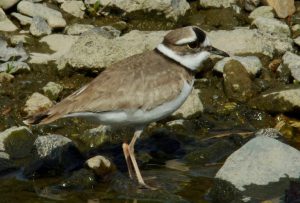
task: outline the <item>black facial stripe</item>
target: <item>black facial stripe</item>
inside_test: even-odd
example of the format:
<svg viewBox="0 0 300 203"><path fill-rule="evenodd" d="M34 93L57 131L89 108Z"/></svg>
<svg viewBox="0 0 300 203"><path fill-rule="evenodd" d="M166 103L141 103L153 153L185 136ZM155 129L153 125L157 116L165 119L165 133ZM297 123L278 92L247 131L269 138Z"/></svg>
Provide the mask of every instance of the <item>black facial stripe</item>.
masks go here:
<svg viewBox="0 0 300 203"><path fill-rule="evenodd" d="M198 42L203 43L205 41L206 37L206 35L203 31L196 27L194 27L192 28L196 35L197 39L197 41L200 41Z"/></svg>

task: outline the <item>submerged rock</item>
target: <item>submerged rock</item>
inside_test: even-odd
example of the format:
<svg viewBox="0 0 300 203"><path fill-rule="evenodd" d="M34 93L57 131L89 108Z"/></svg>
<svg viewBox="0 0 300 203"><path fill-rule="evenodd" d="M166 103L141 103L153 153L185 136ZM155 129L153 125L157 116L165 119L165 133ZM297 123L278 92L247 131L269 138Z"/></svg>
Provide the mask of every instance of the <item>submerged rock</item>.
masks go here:
<svg viewBox="0 0 300 203"><path fill-rule="evenodd" d="M39 93L36 92L32 94L26 102L24 109L24 112L26 112L28 116L34 115L34 114L43 112L50 108L53 104L51 100L47 97Z"/></svg>
<svg viewBox="0 0 300 203"><path fill-rule="evenodd" d="M0 8L0 31L8 32L12 32L17 30L18 29L14 23L10 21L8 17L6 16L4 10L3 12L2 8Z"/></svg>
<svg viewBox="0 0 300 203"><path fill-rule="evenodd" d="M12 127L0 133L0 151L7 153L11 159L18 159L26 157L31 153L31 149L32 149L35 138L36 138L28 128L24 126L20 126L22 127Z"/></svg>
<svg viewBox="0 0 300 203"><path fill-rule="evenodd" d="M19 12L32 17L37 16L39 16L47 20L48 23L51 28L59 28L64 27L66 26L66 22L59 11L52 9L42 4L34 3L27 1L21 1L17 6L17 8Z"/></svg>
<svg viewBox="0 0 300 203"><path fill-rule="evenodd" d="M51 29L44 18L38 16L34 16L32 20L32 22L30 26L30 33L34 36L38 36L47 35L51 34Z"/></svg>
<svg viewBox="0 0 300 203"><path fill-rule="evenodd" d="M64 87L59 84L53 82L49 82L46 84L47 85L43 87L43 91L45 95L49 98L53 100L55 100L60 96L58 95L62 92L63 88Z"/></svg>
<svg viewBox="0 0 300 203"><path fill-rule="evenodd" d="M284 37L289 37L291 33L288 25L276 19L272 18L261 17L257 17L253 22L252 24L254 24L258 29L260 31L268 33L273 34Z"/></svg>
<svg viewBox="0 0 300 203"><path fill-rule="evenodd" d="M104 37L100 34L94 32L90 32L87 34L85 34L78 39L70 49L58 62L58 68L61 69L65 68L68 65L76 69L91 69L95 68L100 69L108 66L115 62L136 54L141 53L147 50L151 50L155 48L162 40L166 32L162 31L152 32L145 32L134 30L120 37L112 39L108 39Z"/></svg>
<svg viewBox="0 0 300 203"><path fill-rule="evenodd" d="M0 83L3 83L12 81L14 78L14 76L8 73L4 72L1 72L0 70Z"/></svg>
<svg viewBox="0 0 300 203"><path fill-rule="evenodd" d="M2 173L2 174L9 171L17 168L16 164L10 159L8 154L4 152L0 152L0 173Z"/></svg>
<svg viewBox="0 0 300 203"><path fill-rule="evenodd" d="M83 161L82 157L75 145L70 139L60 135L51 134L53 135L40 136L35 140L33 149L34 155L34 160L25 170L25 175L30 177L34 175L40 176L46 175L50 172L56 174L60 174L66 171L69 171L74 169L81 165L82 165Z"/></svg>
<svg viewBox="0 0 300 203"><path fill-rule="evenodd" d="M28 43L29 38L30 39L27 35L23 35L21 34L19 35L15 35L11 36L10 41L12 44L16 45L22 43L24 44Z"/></svg>
<svg viewBox="0 0 300 203"><path fill-rule="evenodd" d="M164 14L166 18L169 18L174 20L178 20L179 16L184 16L185 12L190 9L190 7L189 3L185 0L171 0L173 1L167 0L153 0L149 1L141 0L125 0L121 1L115 0L100 0L99 3L101 7L113 8L117 8L123 11L128 15L128 14L141 11L146 13L148 12L155 11L155 12L160 14ZM94 4L98 1L85 0L85 4Z"/></svg>
<svg viewBox="0 0 300 203"><path fill-rule="evenodd" d="M285 1L279 0L265 0L266 4L272 6L274 9L278 17L283 18L285 18L292 15L294 13L296 9L294 4L294 0L283 0Z"/></svg>
<svg viewBox="0 0 300 203"><path fill-rule="evenodd" d="M218 72L223 73L225 65L232 60L235 60L240 62L247 71L248 73L252 75L256 75L259 71L260 72L263 67L261 62L259 58L255 56L247 56L243 57L237 56L231 56L233 57L228 57L224 58L216 63L213 69Z"/></svg>
<svg viewBox="0 0 300 203"><path fill-rule="evenodd" d="M271 112L281 113L286 112L292 112L300 109L300 88L296 86L294 87L290 87L289 89L279 90L275 90L271 92L265 93L249 101L249 105L255 108L266 111Z"/></svg>
<svg viewBox="0 0 300 203"><path fill-rule="evenodd" d="M28 57L28 56L25 50L22 45L23 44L18 44L15 48L11 47L7 47L8 45L6 41L0 38L0 61L7 61L11 60L16 61L25 61Z"/></svg>
<svg viewBox="0 0 300 203"><path fill-rule="evenodd" d="M259 17L270 18L274 18L273 8L270 6L261 6L257 8L250 13L249 16L250 19L254 20Z"/></svg>
<svg viewBox="0 0 300 203"><path fill-rule="evenodd" d="M23 62L17 61L9 61L11 62L6 62L1 64L0 67L0 72L6 72L10 74L15 74L23 72L29 72L31 70L28 64Z"/></svg>

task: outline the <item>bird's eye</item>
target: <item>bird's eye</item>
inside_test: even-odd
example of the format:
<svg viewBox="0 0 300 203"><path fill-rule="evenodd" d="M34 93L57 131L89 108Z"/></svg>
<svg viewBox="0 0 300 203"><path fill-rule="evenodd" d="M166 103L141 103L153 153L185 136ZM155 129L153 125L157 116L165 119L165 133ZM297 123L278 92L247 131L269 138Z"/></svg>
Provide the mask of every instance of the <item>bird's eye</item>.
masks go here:
<svg viewBox="0 0 300 203"><path fill-rule="evenodd" d="M199 42L195 41L193 42L192 42L186 45L190 48L193 49L194 49L198 47L198 43Z"/></svg>

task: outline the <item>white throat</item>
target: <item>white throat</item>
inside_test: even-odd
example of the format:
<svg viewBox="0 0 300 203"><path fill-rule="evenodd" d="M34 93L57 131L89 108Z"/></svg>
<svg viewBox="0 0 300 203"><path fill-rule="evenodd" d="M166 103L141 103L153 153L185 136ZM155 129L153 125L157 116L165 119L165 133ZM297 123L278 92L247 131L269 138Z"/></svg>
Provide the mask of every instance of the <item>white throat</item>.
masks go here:
<svg viewBox="0 0 300 203"><path fill-rule="evenodd" d="M158 45L157 48L161 53L170 58L176 61L187 68L191 69L192 70L196 70L201 64L204 61L209 57L210 53L206 51L202 51L198 53L194 54L186 55L179 55L175 52L167 47L163 44L162 43Z"/></svg>

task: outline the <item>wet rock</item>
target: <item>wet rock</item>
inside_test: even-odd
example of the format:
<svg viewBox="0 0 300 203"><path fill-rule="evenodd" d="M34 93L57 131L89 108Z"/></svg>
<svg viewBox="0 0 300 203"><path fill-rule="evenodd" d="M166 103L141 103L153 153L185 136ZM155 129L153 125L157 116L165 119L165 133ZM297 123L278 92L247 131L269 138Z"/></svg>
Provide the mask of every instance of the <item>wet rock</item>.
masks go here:
<svg viewBox="0 0 300 203"><path fill-rule="evenodd" d="M267 36L259 32L255 29L251 30L247 28L237 28L237 29L230 31L221 30L208 32L208 36L213 46L223 50L231 54L237 55L254 54L263 54L272 57L275 52L284 53L289 50L293 50L292 44L292 40L290 41L285 38L284 39L276 38L271 36ZM234 41L236 43L231 43Z"/></svg>
<svg viewBox="0 0 300 203"><path fill-rule="evenodd" d="M60 135L50 134L52 135L40 136L35 140L33 148L34 157L34 161L28 165L25 169L24 174L29 177L34 175L39 176L50 174L60 174L66 171L70 171L82 165L83 161L82 157L75 145L70 139Z"/></svg>
<svg viewBox="0 0 300 203"><path fill-rule="evenodd" d="M177 117L178 116L184 118L188 118L192 116L196 116L198 114L203 112L204 108L199 96L200 90L198 89L193 89L187 99L179 109L175 111L172 115Z"/></svg>
<svg viewBox="0 0 300 203"><path fill-rule="evenodd" d="M0 67L0 72L6 72L10 74L15 74L25 72L29 72L31 70L28 64L23 62L17 61L9 61L11 62L6 62L1 64Z"/></svg>
<svg viewBox="0 0 300 203"><path fill-rule="evenodd" d="M63 86L62 86L59 84L53 82L49 82L46 84L47 85L43 87L43 91L46 96L52 100L57 100L60 94L63 90Z"/></svg>
<svg viewBox="0 0 300 203"><path fill-rule="evenodd" d="M21 1L17 6L17 8L19 12L32 17L37 16L39 16L47 20L48 23L51 28L59 28L64 27L66 26L66 22L59 11L52 9L48 7L43 4L34 3L27 1Z"/></svg>
<svg viewBox="0 0 300 203"><path fill-rule="evenodd" d="M4 9L5 10L10 8L16 4L16 3L20 1L21 0L1 0L0 4L0 8Z"/></svg>
<svg viewBox="0 0 300 203"><path fill-rule="evenodd" d="M17 30L18 28L13 24L6 15L4 11L3 12L2 8L0 8L0 31L8 32L12 32Z"/></svg>
<svg viewBox="0 0 300 203"><path fill-rule="evenodd" d="M258 5L260 4L261 0L245 0L244 2L244 6L245 10L250 11L251 11L255 10Z"/></svg>
<svg viewBox="0 0 300 203"><path fill-rule="evenodd" d="M266 128L258 130L255 134L255 136L266 136L274 139L278 139L282 137L283 136L277 129L273 128Z"/></svg>
<svg viewBox="0 0 300 203"><path fill-rule="evenodd" d="M254 24L260 31L264 32L281 36L286 37L290 36L291 33L288 25L276 19L272 18L259 17L255 19L252 24Z"/></svg>
<svg viewBox="0 0 300 203"><path fill-rule="evenodd" d="M74 16L79 18L83 18L85 13L85 8L86 10L84 3L81 1L76 1L72 0L74 1L66 1L61 4L61 9L70 14Z"/></svg>
<svg viewBox="0 0 300 203"><path fill-rule="evenodd" d="M39 113L45 111L50 108L53 104L51 100L47 97L39 93L36 92L32 94L26 102L24 109L24 112L26 112L28 116L35 115L33 114Z"/></svg>
<svg viewBox="0 0 300 203"><path fill-rule="evenodd" d="M58 62L58 68L62 69L69 65L74 68L79 69L90 69L95 68L100 69L108 66L115 62L136 54L141 53L147 50L151 50L155 48L161 41L166 32L162 31L154 32L145 32L134 30L120 37L112 39L108 39L104 37L100 34L94 32L90 32L79 38L70 49Z"/></svg>
<svg viewBox="0 0 300 203"><path fill-rule="evenodd" d="M11 82L14 78L14 76L8 73L4 72L0 72L0 83L2 83Z"/></svg>
<svg viewBox="0 0 300 203"><path fill-rule="evenodd" d="M47 43L49 47L55 53L50 54L40 53L31 53L30 63L41 64L46 64L50 61L55 61L65 54L75 42L78 38L78 36L72 36L60 34L53 34L44 37L38 42L43 42Z"/></svg>
<svg viewBox="0 0 300 203"><path fill-rule="evenodd" d="M97 182L97 178L93 172L93 171L86 169L80 169L80 170L73 172L73 174L68 178L59 184L58 187L62 190L81 190L92 189L96 186Z"/></svg>
<svg viewBox="0 0 300 203"><path fill-rule="evenodd" d="M297 55L291 52L287 52L283 55L282 60L283 58L283 65L287 66L291 73L291 75L295 80L300 81L300 56Z"/></svg>
<svg viewBox="0 0 300 203"><path fill-rule="evenodd" d="M21 43L26 44L29 38L27 35L15 35L11 36L10 40L11 44L12 44L16 45Z"/></svg>
<svg viewBox="0 0 300 203"><path fill-rule="evenodd" d="M300 174L300 154L298 150L267 136L259 136L252 139L238 150L228 157L225 163L216 175L216 178L228 181L234 185L238 190L243 191L252 184L259 186L265 186L272 182L279 182L281 178L289 177L290 178L298 178Z"/></svg>
<svg viewBox="0 0 300 203"><path fill-rule="evenodd" d="M210 7L219 8L226 8L231 7L231 6L236 4L237 2L237 0L220 0L222 1L218 0L199 0L199 5L204 8L212 8Z"/></svg>
<svg viewBox="0 0 300 203"><path fill-rule="evenodd" d="M284 112L292 112L300 109L300 88L296 86L289 89L283 90L275 90L271 92L265 93L249 101L249 105L255 108L266 111L271 112L283 113Z"/></svg>
<svg viewBox="0 0 300 203"><path fill-rule="evenodd" d="M18 44L15 48L11 47L7 47L7 45L8 45L6 41L0 38L0 61L7 61L11 60L18 61L25 61L28 57L28 56L25 50L22 45L23 44Z"/></svg>
<svg viewBox="0 0 300 203"><path fill-rule="evenodd" d="M36 138L28 128L24 126L18 127L15 126L8 129L0 133L0 151L3 152L7 153L11 159L18 159L23 158L29 156L30 153L35 139Z"/></svg>
<svg viewBox="0 0 300 203"><path fill-rule="evenodd" d="M100 177L102 177L106 175L111 173L116 170L116 168L114 164L109 160L105 157L100 155L98 155L91 158L86 161L86 165L90 168Z"/></svg>
<svg viewBox="0 0 300 203"><path fill-rule="evenodd" d="M16 164L10 159L9 160L9 156L8 154L4 152L0 152L0 173L8 172L9 171L17 168Z"/></svg>
<svg viewBox="0 0 300 203"><path fill-rule="evenodd" d="M223 73L224 67L226 64L232 60L234 60L238 61L242 64L249 74L254 75L255 75L259 72L260 72L263 67L261 62L259 58L255 56L247 56L243 57L237 56L231 56L233 57L228 57L224 58L216 63L213 69L214 70L218 72Z"/></svg>
<svg viewBox="0 0 300 203"><path fill-rule="evenodd" d="M283 18L285 18L292 15L294 13L296 9L295 10L294 0L284 0L286 1L278 0L263 0L264 4L269 5L273 7L278 17Z"/></svg>
<svg viewBox="0 0 300 203"><path fill-rule="evenodd" d="M273 8L270 6L261 6L257 8L250 13L249 16L250 19L254 20L259 17L270 18L274 18Z"/></svg>
<svg viewBox="0 0 300 203"><path fill-rule="evenodd" d="M80 35L85 32L89 30L90 30L95 27L95 26L87 24L80 24L76 23L72 25L66 27L66 33L69 35Z"/></svg>
<svg viewBox="0 0 300 203"><path fill-rule="evenodd" d="M85 35L89 35L94 33L97 34L101 35L106 38L108 39L112 39L120 36L121 32L113 27L111 26L103 26L101 27L95 27L91 29L84 33L82 34Z"/></svg>
<svg viewBox="0 0 300 203"><path fill-rule="evenodd" d="M17 20L18 19L21 25L30 25L32 21L32 18L21 14L19 13L14 12L10 15L14 16Z"/></svg>
<svg viewBox="0 0 300 203"><path fill-rule="evenodd" d="M291 29L292 29L293 37L297 37L300 36L300 24L297 24L293 25Z"/></svg>
<svg viewBox="0 0 300 203"><path fill-rule="evenodd" d="M250 76L244 67L240 62L234 60L230 60L224 67L223 75L224 79L224 86L225 92L228 98L239 102L245 102L249 99L253 97L254 93L255 94L252 86L252 82Z"/></svg>
<svg viewBox="0 0 300 203"><path fill-rule="evenodd" d="M148 1L140 0L127 0L123 1L113 0L101 0L103 1L99 1L101 7L116 8L117 8L123 11L128 15L128 14L140 11L147 12L145 13L149 12L154 11L161 14L164 14L166 18L169 18L174 20L178 20L179 17L185 15L186 11L190 9L189 3L185 0L175 0L171 1L157 0ZM85 4L93 4L97 1L93 1L85 0Z"/></svg>
<svg viewBox="0 0 300 203"><path fill-rule="evenodd" d="M30 33L34 36L38 36L38 37L43 35L47 35L51 34L51 29L44 18L38 16L34 16L32 20L32 22L30 26Z"/></svg>

